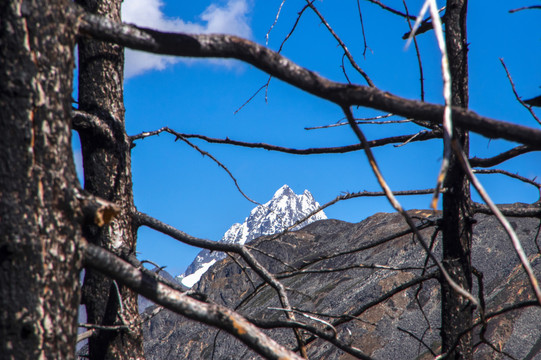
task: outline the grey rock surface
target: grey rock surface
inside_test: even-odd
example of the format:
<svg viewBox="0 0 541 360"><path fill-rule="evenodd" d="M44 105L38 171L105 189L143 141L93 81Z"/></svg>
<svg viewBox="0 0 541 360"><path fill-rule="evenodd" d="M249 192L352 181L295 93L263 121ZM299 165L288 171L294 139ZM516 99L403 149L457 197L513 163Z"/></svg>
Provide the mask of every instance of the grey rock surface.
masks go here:
<svg viewBox="0 0 541 360"><path fill-rule="evenodd" d="M397 286L416 279L424 273L431 273L436 270L417 241L409 234L401 235L409 230L400 215L378 213L355 225L335 220L322 220L276 239L266 235L249 243L261 251L252 252L272 273L283 274L293 267L306 272L280 279L287 288L292 306L307 312L325 321L334 322L343 314L349 314L345 321L336 326L338 337L375 359L433 359L440 351L440 297L438 279L432 279L399 292L374 306L367 306ZM144 325L145 351L148 359L259 359L257 355L227 333L186 319L164 309ZM509 239L494 217L477 214L474 227L473 264L483 275L484 296L488 313L514 303L534 299L531 288ZM229 257L209 269L194 288L214 302L233 308L247 317L269 320L284 319L283 313L272 308L280 308L275 291L261 281L252 270L242 268ZM517 359L541 359L541 307L525 307L489 320L485 336L500 353L483 343L476 347L474 358L479 359L505 359L507 354ZM538 276L541 277L541 256L536 241L541 220L534 218L511 218L512 223ZM438 257L441 253L440 238L436 230L439 213L418 210L410 212L419 224L427 224L422 233L428 242L434 239L433 250ZM318 338L307 346L310 359L350 359L354 357ZM286 347L295 348L296 342L291 329L273 329L266 332ZM309 323L324 330L323 324L297 315L298 320ZM479 326L474 333L475 342L479 341ZM474 278L474 294L478 292L477 282ZM343 271L325 271L342 267ZM157 311L153 306L146 311Z"/></svg>

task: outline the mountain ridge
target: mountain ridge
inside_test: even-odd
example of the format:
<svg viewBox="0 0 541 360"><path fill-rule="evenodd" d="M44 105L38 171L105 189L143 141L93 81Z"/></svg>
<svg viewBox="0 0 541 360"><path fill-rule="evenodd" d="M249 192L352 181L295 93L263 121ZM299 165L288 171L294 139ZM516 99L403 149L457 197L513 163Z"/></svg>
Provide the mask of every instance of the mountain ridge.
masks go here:
<svg viewBox="0 0 541 360"><path fill-rule="evenodd" d="M280 232L307 216L318 208L319 204L308 190L298 195L286 184L275 192L272 198L267 203L257 206L251 210L249 216L245 218L244 223L235 223L226 231L220 242L243 244L264 235L272 235ZM202 250L196 257L184 273L175 278L186 288L191 288L212 265L226 257L224 253ZM291 230L297 230L315 221L328 219L324 212L320 211Z"/></svg>
<svg viewBox="0 0 541 360"><path fill-rule="evenodd" d="M336 337L375 359L431 359L440 352L441 302L437 272L432 263L426 263L426 253L407 230L407 226L400 214L378 213L355 225L334 219L315 222L298 231L281 235L278 240L271 236L262 236L251 243L253 254L270 273L283 275L292 270L298 274L281 278L292 307L333 324ZM260 358L236 339L221 331L164 310L144 325L145 351L149 360L182 359L256 359ZM508 237L494 216L475 214L472 261L482 277L487 310L494 311L513 303L534 299L534 294ZM281 307L274 288L263 284L257 273L228 258L214 265L196 285L193 290L208 297L209 301L232 308L250 319L269 321L280 319L283 315L277 308ZM518 359L541 360L541 307L524 307L489 320L483 336L501 349L502 353L485 344L476 345L474 359L505 359L505 352ZM521 237L524 248L536 272L541 271L541 256L538 252L536 240L539 218L512 218L512 226ZM437 230L442 213L423 210L410 210L424 237L434 239L434 255L441 258L441 233ZM350 355L317 338L306 347L311 359L351 359ZM267 330L273 338L288 348L295 348L297 342L290 328ZM399 285L414 281L426 275L433 276L421 285L414 285L375 303L381 297ZM478 280L474 282L474 295L479 291ZM479 341L479 326L474 333L474 338Z"/></svg>

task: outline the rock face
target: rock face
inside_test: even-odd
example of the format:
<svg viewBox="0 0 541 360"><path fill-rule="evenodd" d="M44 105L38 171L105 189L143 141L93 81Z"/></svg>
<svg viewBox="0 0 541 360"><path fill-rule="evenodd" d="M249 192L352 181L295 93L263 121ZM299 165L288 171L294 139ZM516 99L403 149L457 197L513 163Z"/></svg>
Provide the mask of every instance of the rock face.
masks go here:
<svg viewBox="0 0 541 360"><path fill-rule="evenodd" d="M253 209L250 214L242 224L238 223L234 224L226 232L220 241L228 243L238 243L243 244L256 238L263 235L271 235L281 231L307 216L320 206L309 191L305 190L303 194L296 195L288 185L284 185L276 192L270 201ZM203 250L197 256L193 262L182 275L178 276L177 280L190 289L212 265L226 257L223 253L211 252L207 250ZM300 228L318 220L326 219L326 214L322 211L311 217L296 228Z"/></svg>
<svg viewBox="0 0 541 360"><path fill-rule="evenodd" d="M401 292L390 293L396 286L413 282L421 276L434 273L436 269L413 237L399 214L378 213L357 224L331 220L319 221L276 239L264 235L250 243L262 252L253 251L254 256L272 272L278 275L286 288L292 306L334 325L338 338L359 349L374 359L432 359L441 352L439 281L435 278L404 288ZM261 358L227 333L186 319L163 309L144 326L146 359L257 359ZM473 265L483 276L483 291L488 314L511 304L534 299L533 292L508 238L494 217L480 214L476 216L472 254ZM267 320L284 319L275 291L261 281L253 271L241 269L234 260L227 258L215 264L194 287L195 291L206 294L210 300L235 309L247 317ZM541 359L541 307L530 306L507 312L488 321L485 336L501 353L482 343L475 348L474 359L504 359L506 353L517 359ZM541 272L541 255L535 242L540 220L535 218L510 218L539 279ZM433 248L437 257L441 255L440 237L437 228L439 214L428 211L410 211L423 227L422 232L427 242L434 241ZM320 339L316 339L307 345L309 359L353 359L350 355ZM267 331L277 341L289 348L296 348L295 338L291 329L275 329ZM322 323L297 315L297 319L331 333ZM480 326L474 332L474 343L479 342ZM294 267L305 272L287 275ZM478 281L474 278L474 294L478 294ZM263 253L273 254L278 261Z"/></svg>

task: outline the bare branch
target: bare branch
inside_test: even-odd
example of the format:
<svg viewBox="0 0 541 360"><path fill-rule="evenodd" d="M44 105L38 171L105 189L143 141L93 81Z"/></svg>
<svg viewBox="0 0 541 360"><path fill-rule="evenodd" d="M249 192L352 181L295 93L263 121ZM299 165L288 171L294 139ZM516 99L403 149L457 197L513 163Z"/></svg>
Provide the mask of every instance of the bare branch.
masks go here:
<svg viewBox="0 0 541 360"><path fill-rule="evenodd" d="M127 330L129 329L128 325L108 325L110 326L105 325L91 324L84 323L80 323L79 322L78 327L90 329L102 330L111 331Z"/></svg>
<svg viewBox="0 0 541 360"><path fill-rule="evenodd" d="M370 2L379 6L383 9L392 13L411 20L415 20L417 18L414 16L412 16L401 12L392 8L391 8L377 0L367 0Z"/></svg>
<svg viewBox="0 0 541 360"><path fill-rule="evenodd" d="M376 116L372 117L362 118L355 118L355 121L361 124L381 124L404 123L409 123L413 121L412 119L395 120L381 121L371 121L374 120L378 120L388 118L395 115L389 112L389 114ZM329 128L350 125L347 121L343 122L338 122L334 124L320 126L308 127L303 128L306 130L312 130ZM343 117L340 121L344 119Z"/></svg>
<svg viewBox="0 0 541 360"><path fill-rule="evenodd" d="M436 356L436 355L430 346L429 346L424 342L422 338L420 338L412 332L407 330L400 327L397 327L398 330L403 332L407 334L416 340L428 350L432 355L432 356Z"/></svg>
<svg viewBox="0 0 541 360"><path fill-rule="evenodd" d="M265 36L265 41L266 45L268 45L269 37L270 33L278 21L282 8L286 0L283 0L280 5L277 12L275 19Z"/></svg>
<svg viewBox="0 0 541 360"><path fill-rule="evenodd" d="M103 141L107 143L114 143L114 135L110 125L105 122L97 116L77 109L72 109L71 115L72 117L72 125L73 129L80 133L83 132L90 132Z"/></svg>
<svg viewBox="0 0 541 360"><path fill-rule="evenodd" d="M536 149L534 149L526 145L520 145L516 147L495 156L490 158L480 158L474 157L469 160L471 167L491 167L499 164L505 161L523 154L534 151L539 151Z"/></svg>
<svg viewBox="0 0 541 360"><path fill-rule="evenodd" d="M515 85L513 81L506 65L504 62L503 58L499 58L500 61L505 70L507 76L512 88L512 90L518 102L529 111L533 118L541 125L541 121L537 116L533 110L531 105L525 103L517 93Z"/></svg>
<svg viewBox="0 0 541 360"><path fill-rule="evenodd" d="M188 245L215 251L229 252L240 253L242 245L230 243L218 242L194 237L183 232L148 215L140 212L136 212L132 215L135 222L140 226L146 226L169 236Z"/></svg>
<svg viewBox="0 0 541 360"><path fill-rule="evenodd" d="M443 81L443 93L445 104L443 119L443 128L444 152L441 167L437 179L436 187L431 204L432 209L436 211L440 191L448 171L450 162L451 152L451 148L450 141L453 135L452 112L451 107L452 103L451 98L451 74L445 40L444 40L442 24L440 20L435 0L426 0L420 13L412 29L412 33L408 39L408 45L415 34L415 32L425 11L429 9L432 21L434 31L441 54L441 69Z"/></svg>
<svg viewBox="0 0 541 360"><path fill-rule="evenodd" d="M91 337L95 335L96 334L96 330L95 329L91 329L82 333L78 334L76 342L78 343Z"/></svg>
<svg viewBox="0 0 541 360"><path fill-rule="evenodd" d="M234 261L241 270L245 275L248 280L252 286L254 292L257 291L257 287L252 279L245 266L241 264L239 260L237 260L237 258L230 253L227 253L227 256Z"/></svg>
<svg viewBox="0 0 541 360"><path fill-rule="evenodd" d="M363 53L363 57L365 57L366 52L369 48L367 44L364 26L362 14L360 4L360 0L357 0L357 5L360 21L363 38L364 48Z"/></svg>
<svg viewBox="0 0 541 360"><path fill-rule="evenodd" d="M323 339L334 345L345 352L363 360L369 360L373 359L357 348L352 346L339 337L332 335L327 332L323 331L316 327L308 324L286 320L267 320L250 318L250 321L261 328L270 329L282 327L295 328L299 328L308 331L313 334L314 334L319 338ZM310 342L316 339L316 337L311 337Z"/></svg>
<svg viewBox="0 0 541 360"><path fill-rule="evenodd" d="M504 216L513 217L534 217L541 218L541 204L540 202L530 205L526 204L522 204L518 207L514 205L509 206L501 205L497 205L500 211ZM474 203L472 209L474 213L480 213L492 215L494 214L492 210L487 205L476 203Z"/></svg>
<svg viewBox="0 0 541 360"><path fill-rule="evenodd" d="M242 247L240 254L250 267L265 281L277 291L281 305L287 310L291 310L291 306L288 299L285 288L282 283L277 280L275 276L262 266L245 247ZM299 350L304 358L308 358L303 338L301 333L298 328L293 328L299 346ZM286 315L289 320L294 321L296 320L294 315L291 311L286 311Z"/></svg>
<svg viewBox="0 0 541 360"><path fill-rule="evenodd" d="M256 97L259 92L264 89L268 87L271 78L269 76L269 79L266 84L262 85L255 93L239 107L234 111L234 114L236 114L241 110Z"/></svg>
<svg viewBox="0 0 541 360"><path fill-rule="evenodd" d="M298 355L282 347L239 314L223 306L201 302L173 289L165 284L147 276L138 269L111 253L97 246L84 242L80 246L84 252L84 260L86 265L93 268L114 279L151 300L173 311L189 318L224 330L236 337L262 356L271 359L301 359Z"/></svg>
<svg viewBox="0 0 541 360"><path fill-rule="evenodd" d="M267 48L236 36L211 34L207 35L194 35L165 33L125 24L116 23L102 17L90 14L82 13L78 29L81 34L112 42L138 50L167 55L201 57L235 58L251 64L265 72L311 94L344 106L355 105L364 106L409 118L428 121L434 124L440 124L443 118L444 106L402 98L376 88L357 85L344 84L331 81L295 64L289 60ZM469 110L453 106L453 122L457 127L478 133L489 138L501 138L529 145L536 149L541 148L541 130L483 117Z"/></svg>
<svg viewBox="0 0 541 360"><path fill-rule="evenodd" d="M415 37L419 35L427 32L433 29L433 22L432 22L430 17L421 22L419 27L417 29L413 35ZM407 39L412 36L412 29L410 29L410 31L402 35L402 39ZM444 14L440 19L441 23L445 23L446 19ZM441 11L445 8L443 8L439 10Z"/></svg>
<svg viewBox="0 0 541 360"><path fill-rule="evenodd" d="M513 13L524 10L533 9L541 9L541 5L531 5L533 6L528 6L515 9L509 10L509 13Z"/></svg>
<svg viewBox="0 0 541 360"><path fill-rule="evenodd" d="M267 308L271 310L294 312L303 316L311 320L322 323L323 324L327 327L332 330L333 334L333 337L337 337L337 331L335 327L333 325L326 321L313 316L301 311L293 309L284 309L272 307Z"/></svg>
<svg viewBox="0 0 541 360"><path fill-rule="evenodd" d="M207 156L211 159L223 169L224 169L229 176L233 181L237 189L245 199L257 205L262 205L258 202L253 200L245 194L245 193L240 187L237 180L228 168L211 154L201 149L197 146L189 141L183 136L177 136L177 138L175 141L180 139L203 155L203 156Z"/></svg>
<svg viewBox="0 0 541 360"><path fill-rule="evenodd" d="M256 148L298 155L311 155L320 154L343 153L362 150L360 143L346 146L298 149L263 143L255 143L233 140L228 138L222 139L213 138L203 135L179 133L167 127L164 127L157 130L148 132L144 132L130 137L131 141L142 139L152 136L156 136L163 132L169 133L177 137L190 138L196 138L211 143L225 144L251 148ZM402 143L416 136L415 141L422 141L441 137L441 131L431 131L427 132L422 132L415 134L410 134L368 141L368 146L373 147L377 147L395 143Z"/></svg>
<svg viewBox="0 0 541 360"><path fill-rule="evenodd" d="M425 268L419 267L406 267L400 268L383 265L373 264L356 264L348 266L328 268L322 269L307 269L295 271L290 271L281 273L276 276L279 279L292 277L300 275L309 274L318 274L339 272L351 270L356 269L377 269L393 271L423 270Z"/></svg>
<svg viewBox="0 0 541 360"><path fill-rule="evenodd" d="M498 169L484 169L482 170L473 170L474 173L481 174L503 174L510 177L532 185L536 187L540 193L540 198L541 196L541 184L536 182L533 180L524 177L517 174L514 174L504 170Z"/></svg>

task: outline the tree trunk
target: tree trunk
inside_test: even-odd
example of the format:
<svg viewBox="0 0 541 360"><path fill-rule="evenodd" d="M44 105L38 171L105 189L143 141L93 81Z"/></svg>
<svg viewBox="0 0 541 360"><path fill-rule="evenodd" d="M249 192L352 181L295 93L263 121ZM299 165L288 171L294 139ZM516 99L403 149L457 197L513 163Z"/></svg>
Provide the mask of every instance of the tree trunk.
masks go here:
<svg viewBox="0 0 541 360"><path fill-rule="evenodd" d="M472 242L471 203L469 183L456 157L453 154L444 186L449 190L443 196L443 262L450 274L457 283L468 291L472 288L471 248ZM446 44L451 72L452 86L452 105L467 108L468 104L468 72L466 26L467 0L448 0L446 10ZM449 359L472 359L472 338L470 332L459 339L458 335L472 326L472 306L466 299L459 295L444 282L442 286L442 350L447 353L458 340L458 345L449 355ZM454 127L454 138L458 140L467 156L469 152L469 143L468 132Z"/></svg>
<svg viewBox="0 0 541 360"><path fill-rule="evenodd" d="M0 5L0 132L2 136L0 143L0 355L1 359L74 359L77 330L77 314L79 299L79 273L81 262L78 246L81 235L82 213L79 206L77 180L71 147L71 129L70 122L73 62L73 50L75 43L76 16L69 11L69 2L60 0L41 1L1 0Z"/></svg>
<svg viewBox="0 0 541 360"><path fill-rule="evenodd" d="M123 97L123 76L124 60L123 47L91 39L83 38L79 42L79 109L95 116L97 121L77 127L81 139L84 169L85 189L93 194L115 203L121 208L121 212L110 225L100 228L92 226L84 228L84 235L91 242L104 248L126 259L135 255L137 229L131 218L134 208L132 189L130 143L125 128ZM83 302L86 306L88 323L104 325L115 325L124 324L129 326L129 331L101 331L89 340L89 351L90 359L144 359L142 332L138 315L137 294L125 287L121 286L99 273L91 269L86 269L83 290ZM121 0L77 0L87 11L105 16L117 22L121 21L120 16ZM119 293L122 300L122 307L119 302Z"/></svg>

